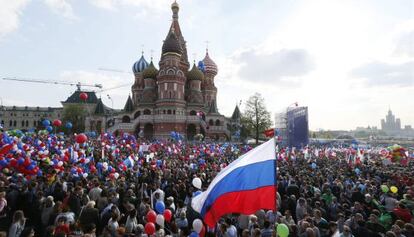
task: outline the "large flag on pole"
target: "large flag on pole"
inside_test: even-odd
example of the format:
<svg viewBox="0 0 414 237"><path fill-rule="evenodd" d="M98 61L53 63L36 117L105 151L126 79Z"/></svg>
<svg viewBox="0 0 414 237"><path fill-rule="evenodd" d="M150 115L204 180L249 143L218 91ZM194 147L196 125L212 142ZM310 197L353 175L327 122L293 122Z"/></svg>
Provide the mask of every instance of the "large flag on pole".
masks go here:
<svg viewBox="0 0 414 237"><path fill-rule="evenodd" d="M276 181L276 163L275 144L274 137L265 143L250 151L231 163L214 178L207 190L193 198L191 205L193 209L201 215L208 226L213 227L222 215L233 213L239 213L247 215L252 214L261 209L276 210L276 194L277 190Z"/></svg>

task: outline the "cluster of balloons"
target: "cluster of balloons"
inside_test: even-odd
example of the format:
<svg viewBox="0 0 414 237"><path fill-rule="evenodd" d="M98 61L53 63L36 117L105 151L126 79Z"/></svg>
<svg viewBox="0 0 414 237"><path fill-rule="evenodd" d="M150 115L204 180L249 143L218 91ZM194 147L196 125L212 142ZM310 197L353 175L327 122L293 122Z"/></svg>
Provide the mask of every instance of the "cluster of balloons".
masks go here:
<svg viewBox="0 0 414 237"><path fill-rule="evenodd" d="M397 162L401 162L402 160L407 158L406 151L404 148L399 145L395 144L395 145L388 147L389 153L387 157L388 158L394 163Z"/></svg>
<svg viewBox="0 0 414 237"><path fill-rule="evenodd" d="M172 139L177 140L183 140L184 137L179 133L174 131L171 131L170 136Z"/></svg>
<svg viewBox="0 0 414 237"><path fill-rule="evenodd" d="M58 119L55 119L52 123L48 120L46 119L42 121L42 125L44 126L46 131L50 133L51 132L53 131L53 127L57 128L62 126L62 121ZM65 126L65 127L69 129L72 128L72 124L71 122L67 122Z"/></svg>
<svg viewBox="0 0 414 237"><path fill-rule="evenodd" d="M170 222L172 218L172 214L171 210L167 209L165 209L165 203L161 201L157 201L155 205L155 211L153 210L148 211L146 215L147 222L145 226L145 233L149 235L153 235L156 232L155 223L162 227L163 227L165 221L169 223Z"/></svg>
<svg viewBox="0 0 414 237"><path fill-rule="evenodd" d="M381 189L383 193L388 193L390 191L395 194L396 193L398 192L398 188L395 186L391 186L390 188L386 185L381 185Z"/></svg>

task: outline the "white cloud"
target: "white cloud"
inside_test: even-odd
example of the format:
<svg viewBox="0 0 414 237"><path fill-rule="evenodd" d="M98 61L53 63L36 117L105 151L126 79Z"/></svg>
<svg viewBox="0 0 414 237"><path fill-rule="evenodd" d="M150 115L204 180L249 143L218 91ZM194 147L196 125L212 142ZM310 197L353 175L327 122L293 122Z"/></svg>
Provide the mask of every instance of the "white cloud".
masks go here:
<svg viewBox="0 0 414 237"><path fill-rule="evenodd" d="M290 85L300 83L300 79L314 68L314 64L309 54L303 49L283 49L275 52L267 53L262 53L252 49L252 50L245 51L235 57L234 61L241 64L239 72L239 77L243 79L257 82L274 83Z"/></svg>
<svg viewBox="0 0 414 237"><path fill-rule="evenodd" d="M154 1L148 0L89 0L89 1L93 6L104 9L109 10L117 10L122 7L129 7L131 6L136 7L140 9L140 15L144 15L148 13L148 11L154 12L156 13L165 12L166 10L166 6L168 3L168 1L164 1L158 0Z"/></svg>
<svg viewBox="0 0 414 237"><path fill-rule="evenodd" d="M1 39L6 35L18 29L19 25L19 19L21 15L23 10L27 5L29 2L29 0L12 0L14 1L6 0L0 0L0 39Z"/></svg>
<svg viewBox="0 0 414 237"><path fill-rule="evenodd" d="M73 20L79 19L75 16L72 6L67 0L44 0L44 2L48 8L54 12L56 14L61 15L66 18Z"/></svg>
<svg viewBox="0 0 414 237"><path fill-rule="evenodd" d="M382 62L372 62L361 66L357 68L352 71L352 75L357 77L364 78L366 85L371 86L414 86L414 61L410 61L400 64L390 64Z"/></svg>

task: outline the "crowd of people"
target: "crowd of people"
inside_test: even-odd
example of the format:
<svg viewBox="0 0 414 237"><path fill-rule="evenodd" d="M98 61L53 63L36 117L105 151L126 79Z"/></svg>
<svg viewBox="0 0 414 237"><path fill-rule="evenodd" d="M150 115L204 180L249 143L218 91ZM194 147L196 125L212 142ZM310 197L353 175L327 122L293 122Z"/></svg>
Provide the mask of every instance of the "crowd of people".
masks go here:
<svg viewBox="0 0 414 237"><path fill-rule="evenodd" d="M152 140L136 139L133 135L123 134L116 136L109 134L93 137L45 133L25 133L18 131L7 131L0 134L0 236L20 237L35 236L112 236L243 236L322 237L326 236L361 237L377 236L414 237L414 176L412 151L407 151L402 159L392 160L387 157L389 151L380 148L361 150L352 147L342 148L310 146L302 149L278 149L276 156L278 160L277 181L277 211L259 210L253 215L232 214L223 217L213 229L201 224L200 217L191 207L191 199L201 191L205 190L218 172L240 156L253 148L249 145L226 143L200 142L186 142L174 139ZM194 180L200 180L202 184L194 185ZM278 231L282 225L288 228L283 231Z"/></svg>

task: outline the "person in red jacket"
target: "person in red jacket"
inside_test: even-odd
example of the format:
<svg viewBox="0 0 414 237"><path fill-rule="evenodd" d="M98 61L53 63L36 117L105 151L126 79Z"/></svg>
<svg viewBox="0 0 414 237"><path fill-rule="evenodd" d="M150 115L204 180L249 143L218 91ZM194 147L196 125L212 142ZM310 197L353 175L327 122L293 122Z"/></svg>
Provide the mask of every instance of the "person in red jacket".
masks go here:
<svg viewBox="0 0 414 237"><path fill-rule="evenodd" d="M55 235L61 233L63 233L67 235L71 232L70 231L69 224L66 223L66 217L63 216L58 219L57 225L55 229Z"/></svg>
<svg viewBox="0 0 414 237"><path fill-rule="evenodd" d="M394 208L393 212L397 217L398 218L402 220L407 223L410 223L412 216L410 212L403 203L399 203L396 208Z"/></svg>

